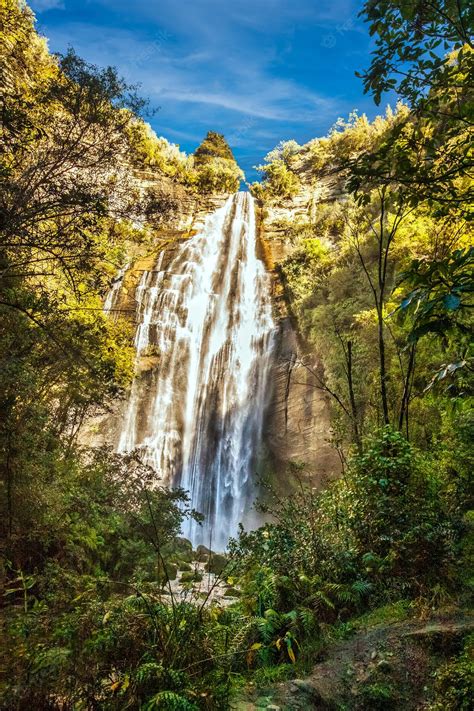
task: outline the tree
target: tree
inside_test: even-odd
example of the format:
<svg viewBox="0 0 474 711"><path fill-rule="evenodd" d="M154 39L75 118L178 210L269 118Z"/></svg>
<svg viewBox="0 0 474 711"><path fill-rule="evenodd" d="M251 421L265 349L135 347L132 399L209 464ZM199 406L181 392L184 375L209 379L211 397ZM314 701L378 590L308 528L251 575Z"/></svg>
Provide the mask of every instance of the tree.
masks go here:
<svg viewBox="0 0 474 711"><path fill-rule="evenodd" d="M235 158L223 134L218 133L210 130L202 142L195 151L194 156L196 164L206 163L213 158L220 158L235 162Z"/></svg>
<svg viewBox="0 0 474 711"><path fill-rule="evenodd" d="M470 353L473 339L472 315L474 287L472 272L474 261L474 247L456 250L443 259L431 260L413 260L409 269L399 275L400 283L411 288L398 308L403 317L411 316L411 327L408 337L410 343L415 344L423 337L429 334L435 335L446 345L454 341L456 360L441 366L434 377L432 383L453 375L464 368L472 372L472 357Z"/></svg>
<svg viewBox="0 0 474 711"><path fill-rule="evenodd" d="M435 0L429 3L412 0L385 0L381 2L368 1L361 12L371 24L371 33L378 36L371 66L363 75L365 92L371 92L378 104L384 91L395 90L410 106L412 111L375 151L368 151L354 164L349 186L354 191L371 181L387 183L394 180L402 185L413 205L427 202L437 214L472 217L473 191L472 171L473 165L471 146L474 127L472 109L472 78L474 74L473 24L474 16L471 3L460 0Z"/></svg>
<svg viewBox="0 0 474 711"><path fill-rule="evenodd" d="M431 0L427 2L416 0L367 0L360 14L370 25L370 35L376 35L376 46L370 68L361 74L366 92L372 93L378 105L383 93L395 89L400 97L407 100L412 107L416 108L422 98L435 89L443 75L445 64L444 52L459 50L465 45L473 50L474 10L469 0Z"/></svg>

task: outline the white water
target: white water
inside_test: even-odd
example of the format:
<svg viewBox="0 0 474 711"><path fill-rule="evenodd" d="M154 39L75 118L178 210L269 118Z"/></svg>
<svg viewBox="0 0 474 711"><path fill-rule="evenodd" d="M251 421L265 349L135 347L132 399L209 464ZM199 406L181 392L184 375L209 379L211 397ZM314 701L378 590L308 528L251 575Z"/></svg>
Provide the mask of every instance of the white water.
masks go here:
<svg viewBox="0 0 474 711"><path fill-rule="evenodd" d="M124 276L128 268L126 264L119 272L113 281L104 303L103 311L113 318L116 318L116 308L123 283Z"/></svg>
<svg viewBox="0 0 474 711"><path fill-rule="evenodd" d="M156 470L161 483L189 490L193 507L205 515L204 523L187 522L182 533L196 544L203 543L219 550L224 548L230 536L235 535L255 495L254 469L262 432L262 426L269 387L268 376L271 360L273 323L271 311L269 278L256 254L256 233L253 198L247 193L237 193L209 218L200 233L183 243L167 268L162 270L162 254L152 272L144 272L136 293L138 322L135 338L138 358L151 355L157 358L157 365L147 373L135 378L124 418L118 447L119 451L141 450L142 458Z"/></svg>

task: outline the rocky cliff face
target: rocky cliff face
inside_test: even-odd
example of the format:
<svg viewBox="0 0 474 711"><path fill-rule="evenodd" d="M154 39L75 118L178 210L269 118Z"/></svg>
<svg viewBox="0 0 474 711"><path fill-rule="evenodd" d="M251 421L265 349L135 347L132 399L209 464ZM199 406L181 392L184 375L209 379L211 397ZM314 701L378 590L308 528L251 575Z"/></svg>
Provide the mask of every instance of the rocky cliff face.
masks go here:
<svg viewBox="0 0 474 711"><path fill-rule="evenodd" d="M295 246L286 234L285 226L292 223L313 222L318 205L342 199L343 187L339 178L327 177L315 180L307 153L302 149L294 169L300 180L300 188L297 195L260 206L258 218L262 257L273 276L273 297L278 321L277 350L273 377L274 391L266 428L266 439L273 466L283 474L291 461L303 464L314 486L320 486L340 472L340 463L338 455L329 442L331 437L330 414L328 397L318 386L322 366L299 330L291 306L282 276L281 265L295 250Z"/></svg>
<svg viewBox="0 0 474 711"><path fill-rule="evenodd" d="M288 301L281 275L280 265L294 248L280 227L284 221L310 220L317 204L321 201L335 199L338 195L338 186L329 182L314 184L302 160L300 168L301 189L297 196L260 209L257 214L259 255L272 275L272 291L275 319L277 323L275 358L271 380L272 393L265 428L265 443L269 458L269 470L275 472L283 490L288 488L288 466L291 461L303 464L314 485L321 486L340 471L339 459L329 443L331 435L328 397L317 387L315 375L321 367L299 332ZM135 294L143 272L151 269L163 251L161 269L171 262L180 243L187 239L202 227L207 215L222 206L228 196L224 194L205 197L195 194L152 171L137 174L137 190L142 194L154 189L162 202L171 207L163 220L162 215L154 229L152 244L133 246L130 251L130 261L117 296L115 307L134 321L136 306ZM95 446L106 444L116 446L119 434L117 429L124 403L119 400L110 404L110 412L88 421L83 432L82 440ZM154 369L158 364L156 355L148 353L140 358L137 367L145 384L148 377L152 378Z"/></svg>
<svg viewBox="0 0 474 711"><path fill-rule="evenodd" d="M228 194L201 195L189 190L155 170L135 172L132 188L138 202L145 201L145 196L153 192L156 197L156 216L152 211L144 212L139 216L138 226L147 226L151 231L151 239L143 243L130 241L126 244L127 264L121 275L117 288L110 317L115 318L115 314L123 315L134 326L137 308L136 291L143 273L152 270L161 254L161 266L164 270L175 256L180 244L198 231L202 226L207 216L223 205L228 198ZM107 411L88 418L82 426L79 436L82 443L88 446L110 446L115 449L117 445L120 433L119 428L126 403L124 399L119 398L107 403ZM153 377L153 372L158 364L158 356L153 353L146 353L140 357L136 365L137 372L141 374L144 384L144 396L146 396L146 382Z"/></svg>

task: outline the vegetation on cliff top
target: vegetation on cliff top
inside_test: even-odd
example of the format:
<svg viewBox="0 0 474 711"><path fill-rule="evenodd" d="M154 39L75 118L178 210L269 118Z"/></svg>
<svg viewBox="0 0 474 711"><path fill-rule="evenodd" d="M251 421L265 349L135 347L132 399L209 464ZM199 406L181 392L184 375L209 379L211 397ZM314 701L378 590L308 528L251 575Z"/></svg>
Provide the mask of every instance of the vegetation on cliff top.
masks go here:
<svg viewBox="0 0 474 711"><path fill-rule="evenodd" d="M149 125L141 120L136 119L132 124L129 130L129 136L131 143L131 155L134 165L140 169L157 169L174 181L201 195L209 195L217 193L232 193L237 191L241 182L244 178L244 174L237 164L229 147L223 136L211 131L193 155L187 155L175 144L171 144L163 137L158 138Z"/></svg>
<svg viewBox="0 0 474 711"><path fill-rule="evenodd" d="M269 492L264 507L270 522L231 543L227 561L193 549L177 536L183 517L199 518L184 491L157 488L152 471L135 456L81 448L76 439L81 422L127 386L132 374L131 334L127 318L107 319L102 312L103 296L130 243L153 240L153 226L144 218L153 200L159 218L167 204L137 189L135 170L147 170L196 191L232 190L241 177L222 136L209 134L193 159L153 133L138 116L144 105L114 71L92 67L72 53L54 59L35 31L31 11L17 0L0 0L3 43L0 56L2 114L0 184L0 388L0 583L1 587L0 704L1 709L227 709L237 689L253 682L261 686L307 672L329 644L369 625L442 610L453 617L471 604L473 579L472 254L471 250L472 156L468 149L472 133L472 8L465 2L367 2L363 11L378 39L373 63L363 80L375 96L392 87L409 103L372 123L354 114L328 135L302 147L287 141L268 156L263 183L254 190L264 206L296 195L309 182L318 196L305 219L280 226L296 249L281 268L300 329L321 357L325 373L314 373L315 382L332 400L334 437L343 465L343 476L320 493L312 488L310 474L293 465L300 490L288 500ZM432 652L432 671L412 696L393 682L389 660L361 684L355 682L343 702L357 709L399 708L466 709L473 707L471 640ZM235 602L226 607L202 597L196 583L203 574L191 566L203 557L225 582ZM185 577L185 597L176 597L171 582L179 567ZM331 180L345 199L325 200L324 187Z"/></svg>

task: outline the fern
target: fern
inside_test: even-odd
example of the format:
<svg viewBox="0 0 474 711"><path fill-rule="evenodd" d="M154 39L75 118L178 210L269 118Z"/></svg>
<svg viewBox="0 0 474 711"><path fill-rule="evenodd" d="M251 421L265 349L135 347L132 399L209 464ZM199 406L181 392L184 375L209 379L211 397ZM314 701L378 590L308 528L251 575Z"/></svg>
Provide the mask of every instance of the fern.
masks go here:
<svg viewBox="0 0 474 711"><path fill-rule="evenodd" d="M371 592L373 588L373 584L365 580L357 580L352 585L352 590L356 593L361 597L363 597L367 595Z"/></svg>
<svg viewBox="0 0 474 711"><path fill-rule="evenodd" d="M298 609L298 619L301 625L303 632L305 636L310 636L313 632L317 626L317 621L316 616L313 610L305 607Z"/></svg>
<svg viewBox="0 0 474 711"><path fill-rule="evenodd" d="M233 638L231 643L229 646L229 655L235 655L247 649L248 647L248 640L253 630L257 627L256 620L252 618L244 623L244 618L242 618L242 624L238 631Z"/></svg>
<svg viewBox="0 0 474 711"><path fill-rule="evenodd" d="M196 704L190 702L184 697L172 691L161 691L148 700L143 706L143 711L153 711L158 708L162 711L198 711Z"/></svg>
<svg viewBox="0 0 474 711"><path fill-rule="evenodd" d="M135 675L137 682L141 684L145 683L153 679L159 678L163 672L163 666L154 662L147 662L140 665L137 669Z"/></svg>

